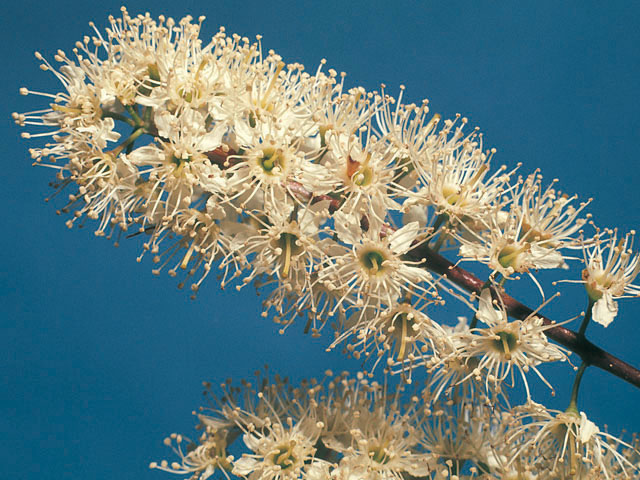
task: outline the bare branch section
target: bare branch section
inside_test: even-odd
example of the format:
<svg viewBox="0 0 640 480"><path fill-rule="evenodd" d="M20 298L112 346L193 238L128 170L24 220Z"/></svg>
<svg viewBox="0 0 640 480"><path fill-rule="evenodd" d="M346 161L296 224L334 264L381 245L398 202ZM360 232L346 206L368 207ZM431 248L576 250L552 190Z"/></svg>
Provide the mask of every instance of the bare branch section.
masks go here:
<svg viewBox="0 0 640 480"><path fill-rule="evenodd" d="M547 336L566 347L581 357L583 361L608 372L640 388L640 370L607 352L572 330L560 326L556 326L545 331ZM446 277L450 281L471 293L480 294L485 282L466 270L455 265L450 261L425 245L420 245L409 252L410 256L417 260L423 260L425 268L433 272ZM533 313L532 309L505 293L500 293L508 314L514 318L523 320ZM550 319L539 314L535 314L547 325L555 323Z"/></svg>

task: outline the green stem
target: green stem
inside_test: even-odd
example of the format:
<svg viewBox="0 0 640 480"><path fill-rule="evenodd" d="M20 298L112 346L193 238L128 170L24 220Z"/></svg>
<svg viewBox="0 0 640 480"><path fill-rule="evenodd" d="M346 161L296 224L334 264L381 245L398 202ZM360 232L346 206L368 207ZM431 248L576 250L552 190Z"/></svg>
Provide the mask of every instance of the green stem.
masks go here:
<svg viewBox="0 0 640 480"><path fill-rule="evenodd" d="M125 152L127 155L131 153L133 151L134 145L135 142L133 140L126 145L126 149ZM135 134L135 131L134 132Z"/></svg>
<svg viewBox="0 0 640 480"><path fill-rule="evenodd" d="M595 301L589 297L588 305L586 313L579 330L577 335L584 337L585 332L588 325L592 317L592 312Z"/></svg>
<svg viewBox="0 0 640 480"><path fill-rule="evenodd" d="M126 105L125 107L135 123L134 127L142 127L144 124L144 122L138 114L136 110L130 105Z"/></svg>
<svg viewBox="0 0 640 480"><path fill-rule="evenodd" d="M143 118L142 116L145 125L148 125L150 121L153 112L153 108L146 106L143 109Z"/></svg>
<svg viewBox="0 0 640 480"><path fill-rule="evenodd" d="M438 230L445 222L449 220L449 218L448 214L444 213L442 213L436 217L436 219L432 227L432 234L435 234Z"/></svg>
<svg viewBox="0 0 640 480"><path fill-rule="evenodd" d="M134 141L143 134L145 133L145 130L142 126L133 132L124 142L114 149L113 149L111 153L116 156L120 154L122 150L126 148L130 151L129 146L133 147L132 146Z"/></svg>
<svg viewBox="0 0 640 480"><path fill-rule="evenodd" d="M435 235L438 231L442 225L446 225L449 220L449 215L445 213L442 213L437 216L433 225L431 235ZM434 252L438 252L447 236L446 232L440 234L433 248Z"/></svg>
<svg viewBox="0 0 640 480"><path fill-rule="evenodd" d="M135 128L136 126L135 121L130 118L120 114L112 112L104 111L103 109L102 114L102 118L107 118L107 117L124 122Z"/></svg>
<svg viewBox="0 0 640 480"><path fill-rule="evenodd" d="M569 405L565 411L570 412L578 413L577 402L578 394L582 377L585 371L588 366L588 362L583 362L579 368L575 378L572 390L571 397Z"/></svg>
<svg viewBox="0 0 640 480"><path fill-rule="evenodd" d="M438 239L435 244L433 248L433 250L437 253L441 247L447 237L448 236L446 232L442 232L438 237Z"/></svg>

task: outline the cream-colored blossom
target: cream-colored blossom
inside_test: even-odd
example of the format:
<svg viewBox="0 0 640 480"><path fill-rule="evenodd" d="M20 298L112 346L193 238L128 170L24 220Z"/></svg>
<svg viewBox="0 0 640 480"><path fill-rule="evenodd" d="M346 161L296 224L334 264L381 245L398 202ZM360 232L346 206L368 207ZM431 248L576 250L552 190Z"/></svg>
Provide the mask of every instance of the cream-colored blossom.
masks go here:
<svg viewBox="0 0 640 480"><path fill-rule="evenodd" d="M551 478L579 478L594 479L598 478L609 479L628 478L629 473L638 474L637 465L632 465L618 450L622 448L631 448L627 443L601 430L584 413L570 408L565 412L548 409L542 405L530 401L516 410L515 419L517 426L510 431L508 441L518 443L519 447L512 457L512 462L517 462L520 452L528 451L537 458L539 471L546 471ZM615 458L615 462L604 461L609 456ZM615 464L615 470L620 469L621 475L614 471Z"/></svg>
<svg viewBox="0 0 640 480"><path fill-rule="evenodd" d="M587 220L579 216L588 202L583 202L576 208L571 203L576 197L569 197L560 194L553 188L553 184L543 191L541 184L541 177L536 173L527 177L517 189L513 189L501 204L505 209L496 211L480 220L479 224L465 225L466 229L465 234L456 233L456 238L461 244L459 254L467 260L475 260L487 264L495 273L499 273L506 278L510 278L519 273L528 273L532 276L531 271L541 269L568 268L564 260L575 258L566 254L563 250L577 248L578 242L574 236Z"/></svg>
<svg viewBox="0 0 640 480"><path fill-rule="evenodd" d="M533 314L522 320L509 320L505 307L498 301L493 301L490 289L484 289L481 293L476 318L485 325L473 328L459 334L457 339L458 349L451 355L472 363L472 370L466 378L473 376L484 380L487 391L500 391L502 383L509 377L512 387L514 383L514 370L518 370L524 383L528 398L531 398L526 374L532 371L550 388L551 386L538 369L539 364L566 360L568 351L561 347L550 342L544 332L553 326L544 324L541 318Z"/></svg>
<svg viewBox="0 0 640 480"><path fill-rule="evenodd" d="M404 256L419 240L420 228L417 222L406 225L392 233L382 236L381 224L371 223L366 231L362 230L359 219L341 211L333 214L335 233L345 245L337 244L331 249L328 264L319 271L322 280L328 288L342 290L346 302L358 308L363 316L365 311L362 307L372 306L378 309L394 305L404 295L425 299L435 296L435 284L430 273L416 265L420 262L408 261Z"/></svg>
<svg viewBox="0 0 640 480"><path fill-rule="evenodd" d="M589 246L588 244L583 245L585 268L582 273L582 281L593 304L592 317L594 321L606 327L611 323L618 313L617 299L640 296L640 286L632 284L640 271L640 255L633 252L634 230L618 240L617 230L604 232L610 235L606 239L598 235Z"/></svg>

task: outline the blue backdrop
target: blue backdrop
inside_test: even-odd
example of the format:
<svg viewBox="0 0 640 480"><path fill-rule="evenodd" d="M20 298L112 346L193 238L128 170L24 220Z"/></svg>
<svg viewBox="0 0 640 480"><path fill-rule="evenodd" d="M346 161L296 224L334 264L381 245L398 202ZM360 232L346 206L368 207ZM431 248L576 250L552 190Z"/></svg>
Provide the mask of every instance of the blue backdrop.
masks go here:
<svg viewBox="0 0 640 480"><path fill-rule="evenodd" d="M125 241L119 248L93 236L91 229L68 231L52 204L44 204L52 171L32 166L26 150L34 142L21 139L9 116L12 111L28 111L44 104L39 98L18 96L19 86L55 93L59 86L51 75L40 71L32 53L37 49L50 59L59 47L67 51L88 32L90 19L103 28L108 14L119 15L119 3L74 1L36 2L28 0L3 3L0 7L3 105L1 128L4 161L0 178L0 198L4 233L0 238L0 329L0 468L2 477L47 480L71 478L111 479L163 479L170 475L147 469L148 462L172 457L161 441L169 432L192 432L192 412L200 403L201 381L245 378L268 361L272 370L296 378L321 374L324 369L357 368L338 352L324 353L327 337L314 341L295 328L279 337L273 324L259 317L259 300L251 290L221 292L212 277L194 302L176 288L173 278L151 276L150 262L135 263L139 244ZM263 34L263 46L314 71L321 58L338 71L348 71L348 85L376 89L383 81L392 95L406 84L406 102L430 98L432 110L449 117L460 111L484 132L487 147L497 147L494 165L522 162L524 174L540 167L546 179L560 178L560 189L594 200L589 209L598 225L637 229L640 217L638 142L640 99L640 9L632 2L528 2L359 2L167 1L129 1L129 12L179 17L207 15L202 35L209 37L221 26L248 37ZM609 375L590 368L583 382L580 405L596 423L619 435L621 429L640 430L640 391ZM608 329L592 324L589 337L631 363L640 366L640 300L622 300L619 316ZM556 399L536 383L536 399L559 408L566 406L573 376L568 368L544 369L557 387ZM557 320L569 319L585 307L581 286L562 287L563 297L544 311Z"/></svg>

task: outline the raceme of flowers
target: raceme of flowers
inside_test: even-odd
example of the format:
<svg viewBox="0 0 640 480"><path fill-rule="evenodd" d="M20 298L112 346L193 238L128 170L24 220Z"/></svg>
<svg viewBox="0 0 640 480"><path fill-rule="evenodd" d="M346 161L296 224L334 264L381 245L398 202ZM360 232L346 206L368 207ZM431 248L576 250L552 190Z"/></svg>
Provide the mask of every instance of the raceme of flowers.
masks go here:
<svg viewBox="0 0 640 480"><path fill-rule="evenodd" d="M228 478L273 479L402 480L406 478L451 479L599 479L638 478L639 442L635 436L629 444L600 430L583 412L550 410L534 402L509 410L487 402L487 397L463 395L444 401L422 398L402 384L396 390L360 375L354 378L345 373L335 376L329 370L323 379L307 381L296 387L281 377L272 382L259 376L254 383L244 381L240 388L227 383L221 384L222 396L209 390L210 405L198 414L200 436L193 440L174 433L165 439L165 444L173 449L180 461L151 462L150 467L205 480L217 472ZM246 451L238 455L231 454L228 447L240 437Z"/></svg>
<svg viewBox="0 0 640 480"><path fill-rule="evenodd" d="M199 37L202 20L131 16L123 9L121 18L109 18L110 28L76 43L72 57L60 50L55 54L56 68L37 52L43 70L53 73L64 89L54 95L21 88L21 94L45 96L50 107L12 116L19 125L45 129L22 133L25 138L45 137L45 146L29 149L34 161L56 169L56 195L64 191L68 200L60 212L68 215L68 227L96 221L96 235L120 240L122 235L145 238L140 258L151 257L155 275L165 271L196 293L211 271L218 271L222 287L254 284L267 290L263 316L272 316L282 332L299 317L314 337L329 325L335 335L329 349L343 343L352 356L370 360L370 372L379 364L410 381L416 370L427 373L427 390L407 410L386 388L341 376L328 382L329 391L312 385L285 398L280 384L243 406L234 403L218 406L213 419L202 415L203 437L184 452L180 435L170 439L182 461L159 468L206 478L217 469L254 480L290 478L454 478L467 460L474 465L472 475L496 475L500 478L539 478L546 469L565 479L587 470L611 478L637 468L637 461L579 413L555 413L533 406L526 375L532 371L550 386L538 368L539 364L566 360L569 352L547 340L543 321L534 314L523 320L509 320L499 292L504 283L528 275L542 291L534 273L540 269L564 269L581 249L585 267L582 279L590 300L588 316L606 327L618 313L616 299L640 295L640 287L632 284L640 270L639 256L632 251L634 231L619 240L616 230L603 229L585 237L589 216L585 203L547 186L538 172L523 177L503 166L491 171L492 150L484 151L481 133L467 130L467 118L444 120L430 112L427 101L407 105L385 93L345 87L344 76L321 64L312 75L300 64L287 64L274 52L221 28L206 45ZM430 272L423 259L411 254L419 246L456 255L459 262L481 262L491 270L486 287L476 299L453 292L445 279ZM431 318L445 302L445 292L471 306L473 318L454 326ZM506 398L502 384L514 385L516 376L525 384L529 411L520 418L498 410ZM240 434L251 453L235 459L225 449ZM553 441L560 444L559 453L549 454ZM453 407L444 399L459 395Z"/></svg>

